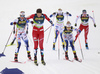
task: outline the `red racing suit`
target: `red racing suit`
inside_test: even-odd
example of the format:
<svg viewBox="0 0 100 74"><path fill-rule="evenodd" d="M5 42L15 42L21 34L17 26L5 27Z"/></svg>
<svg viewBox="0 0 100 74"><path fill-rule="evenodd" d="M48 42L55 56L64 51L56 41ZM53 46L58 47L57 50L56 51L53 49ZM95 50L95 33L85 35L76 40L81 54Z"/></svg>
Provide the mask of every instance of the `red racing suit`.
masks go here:
<svg viewBox="0 0 100 74"><path fill-rule="evenodd" d="M39 18L37 15L38 14L33 14L26 19L33 19L34 24L33 29L32 35L33 37L34 45L35 53L34 51L35 57L37 55L38 43L41 51L41 55L43 58L44 53L43 52L44 46L43 48L44 35L44 31L43 24L45 19L50 22L51 20L48 18L46 14L42 14Z"/></svg>
<svg viewBox="0 0 100 74"><path fill-rule="evenodd" d="M81 19L81 23L79 29L80 31L79 32L81 32L84 28L84 31L85 43L88 43L88 38L87 38L89 30L89 26L88 21L89 23L89 18L91 18L92 19L94 24L95 24L95 22L93 18L87 14L86 15L84 18L83 14L81 14L81 15L77 17L76 22L77 24L77 20L80 18ZM79 33L75 36L75 41L76 41L78 36L79 36L80 33Z"/></svg>

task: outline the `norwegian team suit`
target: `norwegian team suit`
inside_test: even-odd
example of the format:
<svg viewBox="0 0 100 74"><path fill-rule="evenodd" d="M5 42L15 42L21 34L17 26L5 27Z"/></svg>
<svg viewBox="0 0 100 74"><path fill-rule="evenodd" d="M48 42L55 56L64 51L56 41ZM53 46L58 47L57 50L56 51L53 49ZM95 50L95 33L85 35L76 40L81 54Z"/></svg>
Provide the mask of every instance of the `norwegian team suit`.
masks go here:
<svg viewBox="0 0 100 74"><path fill-rule="evenodd" d="M34 56L36 61L37 59L37 55L38 43L39 45L41 54L41 58L45 57L44 56L44 49L43 45L44 37L44 31L43 24L45 19L50 22L52 21L46 16L48 15L44 14L43 14L39 17L38 18L37 14L32 14L31 16L26 19L33 19L34 24L33 28L32 37L33 35L34 47L34 51L35 49ZM41 60L43 60L42 58Z"/></svg>

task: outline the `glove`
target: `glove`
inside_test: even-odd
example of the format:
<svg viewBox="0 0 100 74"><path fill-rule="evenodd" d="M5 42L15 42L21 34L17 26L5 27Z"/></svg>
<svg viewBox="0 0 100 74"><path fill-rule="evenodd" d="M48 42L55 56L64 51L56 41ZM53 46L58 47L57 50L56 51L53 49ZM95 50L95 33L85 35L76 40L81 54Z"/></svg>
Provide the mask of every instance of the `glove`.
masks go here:
<svg viewBox="0 0 100 74"><path fill-rule="evenodd" d="M54 16L52 15L51 13L50 17Z"/></svg>
<svg viewBox="0 0 100 74"><path fill-rule="evenodd" d="M52 26L54 26L53 22L51 20L48 22L50 22Z"/></svg>
<svg viewBox="0 0 100 74"><path fill-rule="evenodd" d="M26 34L28 34L28 30L27 29Z"/></svg>
<svg viewBox="0 0 100 74"><path fill-rule="evenodd" d="M11 22L10 25L13 25L13 22Z"/></svg>
<svg viewBox="0 0 100 74"><path fill-rule="evenodd" d="M15 34L15 30L13 30L13 34Z"/></svg>
<svg viewBox="0 0 100 74"><path fill-rule="evenodd" d="M16 22L13 22L14 25L16 25Z"/></svg>
<svg viewBox="0 0 100 74"><path fill-rule="evenodd" d="M77 26L77 23L75 23L75 26Z"/></svg>
<svg viewBox="0 0 100 74"><path fill-rule="evenodd" d="M68 14L69 16L73 16L68 12L65 13Z"/></svg>
<svg viewBox="0 0 100 74"><path fill-rule="evenodd" d="M31 20L31 24L34 24L33 20L32 22Z"/></svg>
<svg viewBox="0 0 100 74"><path fill-rule="evenodd" d="M94 27L96 27L96 24L94 24Z"/></svg>
<svg viewBox="0 0 100 74"><path fill-rule="evenodd" d="M69 14L69 12L66 12L66 14Z"/></svg>
<svg viewBox="0 0 100 74"><path fill-rule="evenodd" d="M26 20L26 23L29 23L29 20Z"/></svg>
<svg viewBox="0 0 100 74"><path fill-rule="evenodd" d="M57 13L55 12L52 14L55 15Z"/></svg>

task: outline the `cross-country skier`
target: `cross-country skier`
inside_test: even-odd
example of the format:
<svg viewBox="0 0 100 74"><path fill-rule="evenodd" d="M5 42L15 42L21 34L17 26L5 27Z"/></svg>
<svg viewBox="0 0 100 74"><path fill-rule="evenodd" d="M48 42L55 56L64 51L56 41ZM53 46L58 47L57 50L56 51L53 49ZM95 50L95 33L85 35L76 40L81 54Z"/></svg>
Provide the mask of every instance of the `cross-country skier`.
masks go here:
<svg viewBox="0 0 100 74"><path fill-rule="evenodd" d="M64 19L66 15L67 17L72 15L68 12L64 13L63 14L61 7L60 9L59 7L58 12L55 12L49 16L52 17L56 17L56 21L55 30L55 37L53 41L53 50L55 50L55 44L57 40L58 35L60 34L61 40L62 40L63 50L65 47L64 42L62 36L63 29L64 25Z"/></svg>
<svg viewBox="0 0 100 74"><path fill-rule="evenodd" d="M68 46L70 42L70 45L72 49L74 55L74 59L78 61L78 58L75 50L73 36L73 30L74 30L78 32L76 28L75 30L72 25L71 27L71 23L68 21L66 25L67 26L64 26L63 34L62 35L66 45L65 50L65 59L68 60L69 60L68 53Z"/></svg>
<svg viewBox="0 0 100 74"><path fill-rule="evenodd" d="M16 37L17 43L17 47L15 51L15 57L14 58L15 62L18 62L18 55L21 44L21 38L23 40L26 46L27 54L29 55L27 55L30 60L31 60L31 57L29 48L28 39L25 31L25 27L29 21L25 18L25 12L23 11L20 12L20 17L18 17L18 18L14 20L14 22L9 23L12 25L16 25L17 30L16 31L17 36Z"/></svg>
<svg viewBox="0 0 100 74"><path fill-rule="evenodd" d="M80 33L79 33L75 36L75 40L76 42L77 38L81 32L84 28L85 35L84 33L85 39L85 43L86 49L90 49L88 47L88 38L87 38L89 30L89 25L88 21L89 23L89 18L93 20L94 26L95 28L96 26L95 21L90 15L89 17L89 13L88 15L86 10L83 10L81 15L77 17L75 24L76 27L77 25L77 21L80 17L81 21L81 23L79 28L80 32Z"/></svg>
<svg viewBox="0 0 100 74"><path fill-rule="evenodd" d="M51 23L53 26L53 22L47 17L47 15L42 13L42 8L41 10L40 8L36 10L36 14L34 14L30 15L27 19L33 19L34 27L33 25L33 30L32 34L34 43L34 51L35 49L34 54L34 62L37 66L38 65L37 60L37 54L38 44L39 44L41 55L41 63L45 65L46 64L44 60L44 49L43 45L44 37L44 30L43 26L44 22L45 19ZM31 22L32 24L32 21Z"/></svg>

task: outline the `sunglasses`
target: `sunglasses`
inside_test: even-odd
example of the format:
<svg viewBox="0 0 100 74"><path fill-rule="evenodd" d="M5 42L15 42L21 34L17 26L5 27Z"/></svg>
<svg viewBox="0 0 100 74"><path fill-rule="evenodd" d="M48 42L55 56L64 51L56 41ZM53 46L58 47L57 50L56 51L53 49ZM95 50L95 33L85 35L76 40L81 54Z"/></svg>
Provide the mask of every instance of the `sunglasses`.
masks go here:
<svg viewBox="0 0 100 74"><path fill-rule="evenodd" d="M20 17L25 17L25 15L20 15Z"/></svg>

